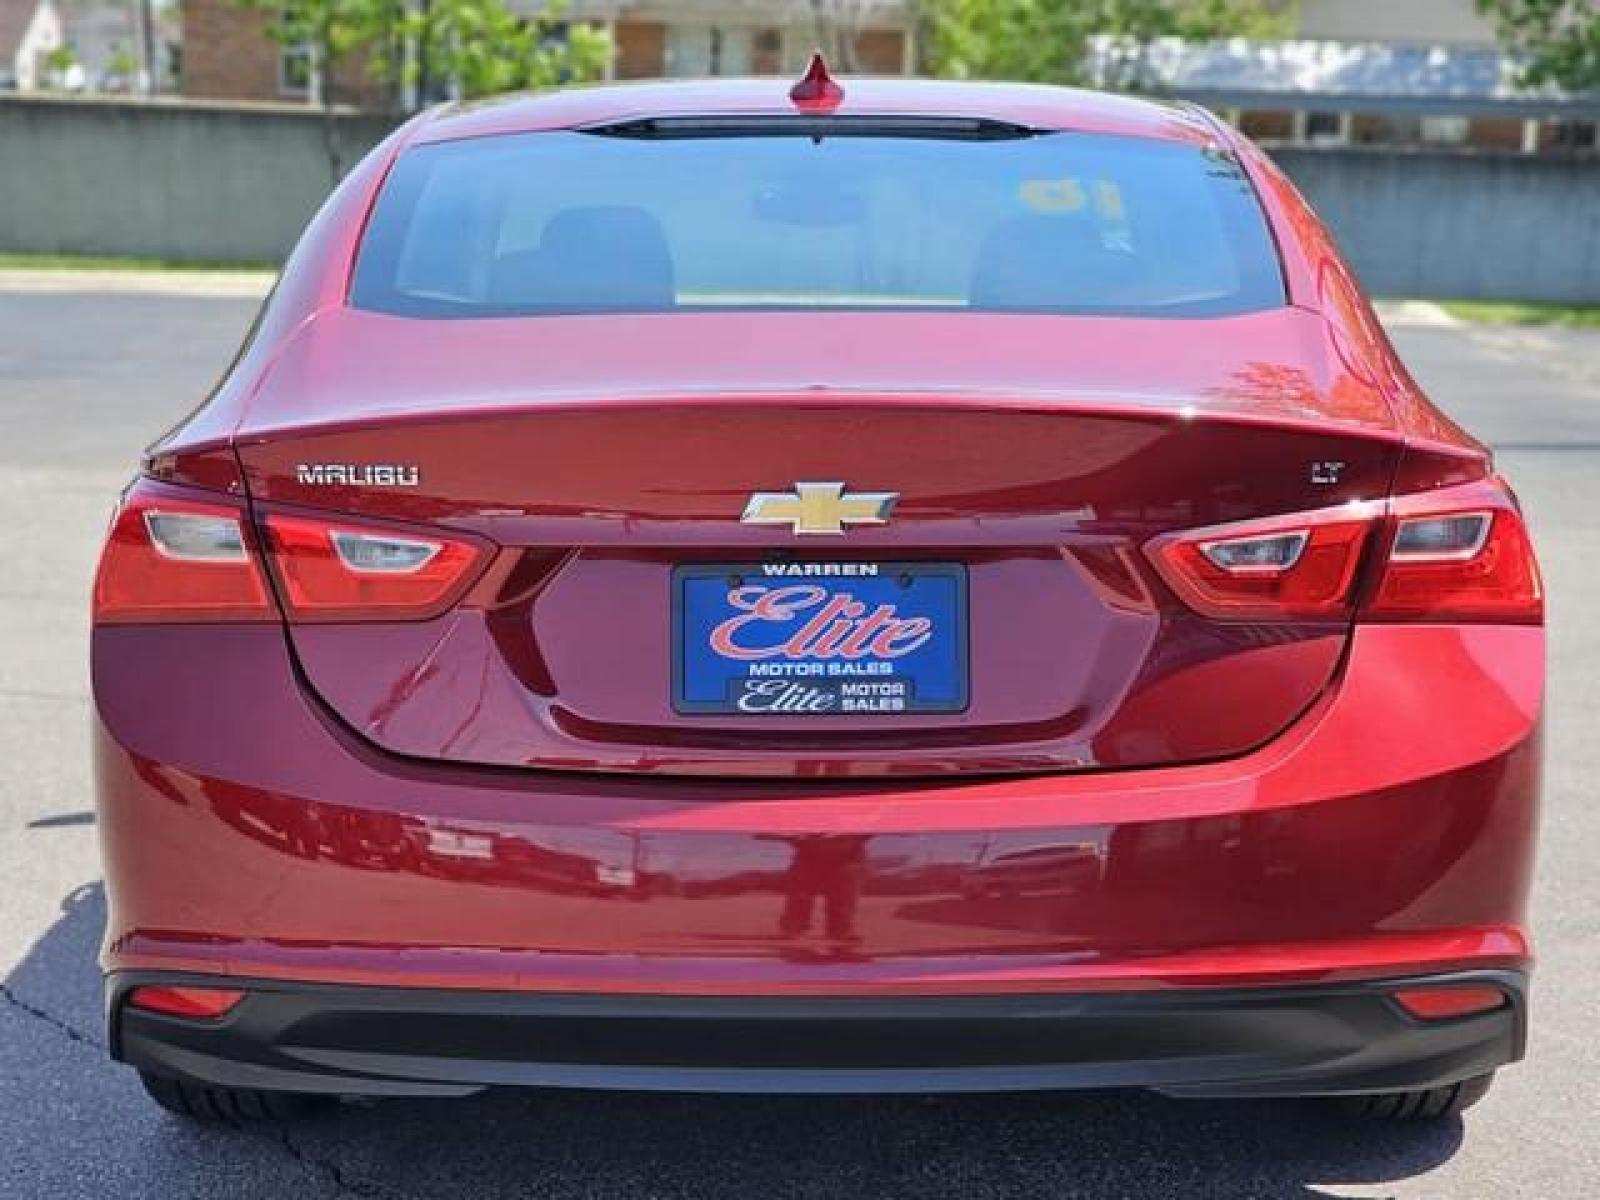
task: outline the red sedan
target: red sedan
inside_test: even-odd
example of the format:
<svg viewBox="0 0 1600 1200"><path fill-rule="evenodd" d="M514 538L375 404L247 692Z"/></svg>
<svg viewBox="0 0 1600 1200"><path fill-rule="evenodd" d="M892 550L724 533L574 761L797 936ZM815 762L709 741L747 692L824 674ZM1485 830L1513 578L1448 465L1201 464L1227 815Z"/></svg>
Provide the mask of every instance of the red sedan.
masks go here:
<svg viewBox="0 0 1600 1200"><path fill-rule="evenodd" d="M1380 1117L1457 1113L1523 1052L1530 950L1524 915L1539 787L1544 638L1541 584L1519 508L1486 450L1429 403L1399 361L1328 235L1284 176L1241 136L1200 109L1044 87L832 80L820 69L807 79L610 87L431 112L399 129L344 180L308 229L238 358L205 405L152 448L113 521L94 591L97 786L111 908L105 951L110 1046L165 1107L204 1119L286 1116L331 1095L443 1096L503 1085L781 1092L893 1092L1143 1086L1182 1096L1336 1096Z"/></svg>

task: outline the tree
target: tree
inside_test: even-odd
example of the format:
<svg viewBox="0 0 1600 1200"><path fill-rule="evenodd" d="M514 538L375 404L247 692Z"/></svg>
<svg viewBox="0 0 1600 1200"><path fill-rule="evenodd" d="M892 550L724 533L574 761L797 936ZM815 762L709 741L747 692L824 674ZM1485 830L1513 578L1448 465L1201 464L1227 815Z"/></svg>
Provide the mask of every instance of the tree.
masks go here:
<svg viewBox="0 0 1600 1200"><path fill-rule="evenodd" d="M1525 83L1535 86L1553 84L1575 94L1600 88L1600 4L1595 0L1476 0L1480 11L1494 18L1502 44L1525 59L1521 74Z"/></svg>
<svg viewBox="0 0 1600 1200"><path fill-rule="evenodd" d="M323 138L331 176L336 181L343 173L343 154L334 117L334 83L337 69L355 49L371 43L377 35L379 17L397 9L392 0L236 0L239 6L268 15L267 35L282 48L305 56L308 97L323 113Z"/></svg>
<svg viewBox="0 0 1600 1200"><path fill-rule="evenodd" d="M530 19L512 12L502 0L434 0L408 14L403 27L416 46L413 70L423 79L448 79L463 98L475 98L500 92L543 88L595 79L602 75L611 52L609 38L603 31L585 23L564 24L560 19L561 8L552 6Z"/></svg>
<svg viewBox="0 0 1600 1200"><path fill-rule="evenodd" d="M310 54L319 83L313 98L328 107L334 102L338 72L359 51L367 52L366 71L371 77L392 82L418 79L451 81L462 95L475 97L506 90L543 87L595 78L603 72L609 53L608 35L589 24L561 22L564 2L553 0L537 15L526 17L511 10L502 0L254 0L235 0L240 6L269 15L268 35L281 46Z"/></svg>
<svg viewBox="0 0 1600 1200"><path fill-rule="evenodd" d="M311 61L310 99L324 111L324 138L334 179L342 174L342 154L333 115L339 69L364 51L366 72L376 80L443 81L465 97L595 78L603 71L610 50L607 35L587 24L559 22L559 0L534 17L523 17L511 11L504 0L278 0L234 0L239 6L268 14L268 35L283 48L306 53Z"/></svg>
<svg viewBox="0 0 1600 1200"><path fill-rule="evenodd" d="M1015 0L1000 5L992 0L922 0L923 43L932 73L961 78L997 78L1080 84L1089 78L1091 38L1107 34L1111 53L1098 65L1097 81L1130 85L1135 82L1132 71L1144 48L1154 38L1168 36L1199 40L1228 36L1268 36L1281 31L1284 15L1281 7L1264 0Z"/></svg>
<svg viewBox="0 0 1600 1200"><path fill-rule="evenodd" d="M261 12L268 16L267 36L287 50L304 53L310 60L311 81L308 90L313 101L327 108L334 103L332 82L338 67L359 47L370 44L378 33L380 25L398 13L397 6L381 0L237 0L241 7Z"/></svg>

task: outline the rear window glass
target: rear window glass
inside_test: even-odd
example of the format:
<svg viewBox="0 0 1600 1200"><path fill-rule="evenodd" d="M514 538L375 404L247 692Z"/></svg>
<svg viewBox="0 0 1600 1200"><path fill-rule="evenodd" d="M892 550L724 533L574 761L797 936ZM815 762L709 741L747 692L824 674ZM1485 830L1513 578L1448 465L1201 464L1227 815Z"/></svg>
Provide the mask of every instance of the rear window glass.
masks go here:
<svg viewBox="0 0 1600 1200"><path fill-rule="evenodd" d="M492 137L421 146L402 155L380 195L358 261L351 300L359 308L410 316L459 317L702 309L901 308L1211 317L1281 306L1285 298L1277 255L1250 183L1231 156L1192 144L1073 133L982 139L864 135L822 137L784 134L647 138L566 131Z"/></svg>

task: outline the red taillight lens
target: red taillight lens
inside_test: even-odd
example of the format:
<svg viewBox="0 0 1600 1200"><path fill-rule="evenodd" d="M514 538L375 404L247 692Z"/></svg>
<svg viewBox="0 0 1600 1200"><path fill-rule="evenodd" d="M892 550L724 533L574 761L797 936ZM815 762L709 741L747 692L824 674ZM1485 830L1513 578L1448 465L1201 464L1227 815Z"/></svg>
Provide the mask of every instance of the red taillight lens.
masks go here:
<svg viewBox="0 0 1600 1200"><path fill-rule="evenodd" d="M263 551L241 502L141 479L129 489L115 517L97 572L94 593L94 620L104 623L274 620L279 615L262 566ZM437 614L456 601L488 562L491 547L473 538L410 532L302 516L271 513L266 519L267 554L291 619L305 621L423 619Z"/></svg>
<svg viewBox="0 0 1600 1200"><path fill-rule="evenodd" d="M382 528L274 513L265 519L272 560L291 619L319 621L367 619L408 620L437 615L456 600L488 561L487 548L474 541L430 534L423 536Z"/></svg>
<svg viewBox="0 0 1600 1200"><path fill-rule="evenodd" d="M1340 509L1155 538L1147 549L1152 561L1179 597L1202 614L1226 620L1297 619L1310 620L1347 618L1352 612L1353 584L1363 548L1372 529L1372 511L1358 505Z"/></svg>
<svg viewBox="0 0 1600 1200"><path fill-rule="evenodd" d="M1393 993L1394 998L1411 1016L1425 1020L1440 1020L1456 1018L1499 1009L1506 1004L1506 994L1493 986L1450 986L1446 985L1400 989Z"/></svg>
<svg viewBox="0 0 1600 1200"><path fill-rule="evenodd" d="M1543 587L1526 528L1510 494L1495 483L1477 483L1417 496L1400 497L1394 502L1384 569L1361 615L1374 620L1403 621L1537 623L1543 618Z"/></svg>
<svg viewBox="0 0 1600 1200"><path fill-rule="evenodd" d="M1529 538L1513 495L1496 479L1399 497L1386 504L1361 504L1161 536L1148 543L1146 553L1179 598L1200 613L1221 620L1309 620L1350 618L1385 621L1540 623L1543 616L1543 590ZM1366 557L1373 559L1371 571L1360 571ZM1374 554L1363 555L1370 541Z"/></svg>
<svg viewBox="0 0 1600 1200"><path fill-rule="evenodd" d="M245 998L243 990L192 986L142 986L134 988L129 994L127 1004L132 1007L165 1015L197 1019L215 1019L227 1014Z"/></svg>
<svg viewBox="0 0 1600 1200"><path fill-rule="evenodd" d="M255 556L243 506L220 499L200 500L143 479L128 490L115 517L101 559L94 586L94 620L102 623L271 620L276 614Z"/></svg>

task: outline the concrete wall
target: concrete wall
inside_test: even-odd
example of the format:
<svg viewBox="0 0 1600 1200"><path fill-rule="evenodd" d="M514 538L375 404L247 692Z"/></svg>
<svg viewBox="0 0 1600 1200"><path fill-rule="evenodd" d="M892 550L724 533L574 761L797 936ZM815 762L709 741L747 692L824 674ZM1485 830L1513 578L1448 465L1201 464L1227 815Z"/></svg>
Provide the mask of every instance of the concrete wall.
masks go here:
<svg viewBox="0 0 1600 1200"><path fill-rule="evenodd" d="M0 251L148 257L187 261L276 262L284 256L334 181L323 117L296 109L160 105L89 100L0 97ZM334 119L333 143L346 169L389 131L393 121L377 116L341 116Z"/></svg>
<svg viewBox="0 0 1600 1200"><path fill-rule="evenodd" d="M1372 148L1279 148L1273 154L1333 231L1364 286L1375 295L1600 304L1600 158L1490 153L1413 152Z"/></svg>
<svg viewBox="0 0 1600 1200"><path fill-rule="evenodd" d="M301 110L151 105L0 97L0 251L131 256L203 261L272 262L282 258L332 182L321 117ZM1353 148L1282 148L1275 155L1330 224L1368 289L1379 295L1600 303L1600 159ZM338 117L335 139L345 167L383 136L391 123L385 117Z"/></svg>

